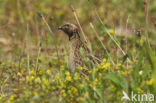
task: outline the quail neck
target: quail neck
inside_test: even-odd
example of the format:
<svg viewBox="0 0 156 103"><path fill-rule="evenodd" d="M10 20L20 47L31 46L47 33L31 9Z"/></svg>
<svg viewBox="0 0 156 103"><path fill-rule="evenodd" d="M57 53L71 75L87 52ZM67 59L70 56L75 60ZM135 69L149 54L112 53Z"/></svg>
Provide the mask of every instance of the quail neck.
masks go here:
<svg viewBox="0 0 156 103"><path fill-rule="evenodd" d="M85 57L89 58L90 62L93 63L94 61L94 59L93 59L91 54L88 48L85 44L86 43L83 43L80 37L80 33L78 27L75 25L70 23L66 23L64 24L58 28L58 29L63 31L67 36L68 34L69 40L69 61L68 63L70 72L74 72L76 66L83 66L81 65L85 64L84 56L83 58L80 53L80 49L81 47L84 51L84 53Z"/></svg>
<svg viewBox="0 0 156 103"><path fill-rule="evenodd" d="M60 25L58 29L63 31L64 33L68 35L70 41L71 40L75 38L80 38L79 30L77 26L71 23L67 23L63 24L61 27Z"/></svg>

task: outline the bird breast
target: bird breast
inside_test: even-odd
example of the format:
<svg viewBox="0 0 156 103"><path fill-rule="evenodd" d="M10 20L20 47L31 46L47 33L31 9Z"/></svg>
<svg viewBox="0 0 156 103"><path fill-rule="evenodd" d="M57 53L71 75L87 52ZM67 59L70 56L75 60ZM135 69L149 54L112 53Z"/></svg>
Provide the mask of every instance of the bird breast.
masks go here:
<svg viewBox="0 0 156 103"><path fill-rule="evenodd" d="M74 69L75 68L74 57L74 49L71 42L70 44L69 42L69 69Z"/></svg>

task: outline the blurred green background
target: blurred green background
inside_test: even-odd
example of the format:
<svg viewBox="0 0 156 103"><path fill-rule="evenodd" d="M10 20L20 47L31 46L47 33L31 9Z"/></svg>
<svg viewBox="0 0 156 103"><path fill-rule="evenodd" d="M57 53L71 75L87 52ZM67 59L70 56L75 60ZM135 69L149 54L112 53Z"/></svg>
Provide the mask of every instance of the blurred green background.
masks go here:
<svg viewBox="0 0 156 103"><path fill-rule="evenodd" d="M156 36L156 0L0 0L0 79L0 85L1 89L0 96L0 102L7 103L19 103L40 102L44 103L49 102L58 102L77 103L78 101L98 103L120 103L123 88L127 92L133 91L142 93L146 93L148 91L154 94L156 92L154 83L155 83L156 68L155 64ZM58 27L64 23L69 22L77 24L74 14L72 11L71 5L74 7L83 30L88 40L88 44L92 51L102 57L108 59L107 62L110 62L106 52L101 45L99 40L96 36L94 31L89 24L92 22L100 39L108 51L115 64L109 67L110 70L93 72L89 75L89 79L85 77L80 77L76 82L74 78L76 74L74 74L72 80L67 72L68 58L68 38L64 33L57 30ZM112 36L126 53L124 56L116 45L109 36L104 27L106 28ZM89 83L100 82L96 92ZM54 34L50 33L43 19L44 18ZM132 63L127 68L126 59L128 57ZM69 92L70 88L78 92L71 94ZM147 43L146 34L148 34L148 39L150 46ZM39 17L39 12L43 17L43 18ZM77 84L83 84L82 88ZM104 80L105 75L108 80ZM107 67L110 63L106 63ZM120 84L120 80L124 80ZM138 75L143 72L143 75ZM104 95L105 100L102 99ZM100 22L104 22L104 25ZM112 74L106 75L112 72ZM121 77L117 75L123 75Z"/></svg>
<svg viewBox="0 0 156 103"><path fill-rule="evenodd" d="M106 26L110 29L114 29L115 27L119 29L125 29L127 24L127 27L129 27L129 31L132 31L131 35L135 29L143 29L144 31L145 23L145 16L144 1L140 0L131 1L115 0L73 0L75 1L65 0L61 1L55 0L30 0L25 1L23 0L4 0L6 1L1 0L0 3L0 35L2 38L5 37L5 41L10 43L11 44L16 43L18 44L14 47L10 46L12 48L8 48L6 49L10 49L5 51L13 50L13 48L20 46L17 42L23 42L23 40L25 40L27 34L28 36L28 42L34 43L35 41L37 44L39 38L41 38L43 42L47 42L51 41L56 40L58 45L61 44L62 38L60 41L61 34L60 36L61 33L57 31L57 27L62 24L66 22L71 22L77 24L71 8L72 5L75 8L81 25L84 30L87 37L94 43L96 41L92 41L94 38L93 32L90 27L89 24L91 22L95 25L97 30L98 30L99 35L104 36L104 31L101 29L102 27L101 23L100 23L96 14L97 12L100 17ZM156 12L156 2L153 0L151 0L149 5L149 18L148 18L150 23L149 25L149 29L155 29L151 23L151 21L153 22L151 18L156 15L155 10ZM37 14L37 12L39 12L43 14L46 20L50 26L55 35L56 36L52 37L43 21ZM2 48L3 50L3 46L1 46Z"/></svg>

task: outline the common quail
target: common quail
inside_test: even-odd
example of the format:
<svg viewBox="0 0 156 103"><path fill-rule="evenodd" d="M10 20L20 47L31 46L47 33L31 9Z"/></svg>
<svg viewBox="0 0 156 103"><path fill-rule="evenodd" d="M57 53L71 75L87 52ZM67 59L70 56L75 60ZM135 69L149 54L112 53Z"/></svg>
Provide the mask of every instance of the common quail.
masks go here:
<svg viewBox="0 0 156 103"><path fill-rule="evenodd" d="M84 58L80 53L80 48L82 48L84 52L84 56L88 58L90 62L90 63L92 66L95 62L96 64L96 62L90 52L90 51L86 45L81 39L80 37L80 33L79 28L75 25L71 23L66 23L62 25L57 29L64 31L63 32L68 35L69 39L69 69L71 73L73 73L76 66L83 66L81 65L85 64L85 62Z"/></svg>

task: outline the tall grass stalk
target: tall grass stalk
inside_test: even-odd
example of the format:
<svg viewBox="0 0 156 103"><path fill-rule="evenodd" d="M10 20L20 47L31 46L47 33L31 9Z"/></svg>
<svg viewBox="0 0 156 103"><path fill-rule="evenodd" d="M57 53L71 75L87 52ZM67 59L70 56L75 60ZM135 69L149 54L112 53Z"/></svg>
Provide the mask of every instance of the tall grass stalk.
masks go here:
<svg viewBox="0 0 156 103"><path fill-rule="evenodd" d="M28 45L29 47L28 42L28 38L29 30L29 26L28 23L26 29L27 27L26 31L27 29L26 34L26 44L27 56L27 67L29 75L30 75L30 60L29 49Z"/></svg>
<svg viewBox="0 0 156 103"><path fill-rule="evenodd" d="M87 43L87 39L83 30L80 23L76 12L74 7L71 5L72 11L77 22L77 24L78 24L81 31L84 39L85 41L85 43Z"/></svg>
<svg viewBox="0 0 156 103"><path fill-rule="evenodd" d="M38 69L39 65L38 67L39 58L41 51L41 45L42 45L40 41L39 43L38 54L37 55L35 68L35 73L37 73Z"/></svg>
<svg viewBox="0 0 156 103"><path fill-rule="evenodd" d="M98 18L100 22L104 27L104 29L107 33L109 36L114 42L121 51L123 54L124 55L126 55L125 51L121 48L121 47L113 37L105 26L99 15L95 9L95 13ZM128 59L127 57L128 61L130 61L129 57Z"/></svg>
<svg viewBox="0 0 156 103"><path fill-rule="evenodd" d="M150 46L148 32L148 25L149 11L149 6L150 0L144 0L145 12L145 30L146 40L149 46Z"/></svg>
<svg viewBox="0 0 156 103"><path fill-rule="evenodd" d="M44 16L39 12L38 11L38 15L42 18L43 21L46 25L47 26L50 33L50 34L54 36L54 33L47 22ZM56 43L54 43L55 49L56 49L58 62L60 61L59 58L58 48L56 44ZM56 40L54 41L56 42Z"/></svg>
<svg viewBox="0 0 156 103"><path fill-rule="evenodd" d="M108 52L108 51L102 41L101 41L99 36L96 30L95 29L94 25L90 22L90 25L96 35L96 36L100 42L102 46L106 52L112 63L114 66L114 62L111 57L109 53Z"/></svg>

